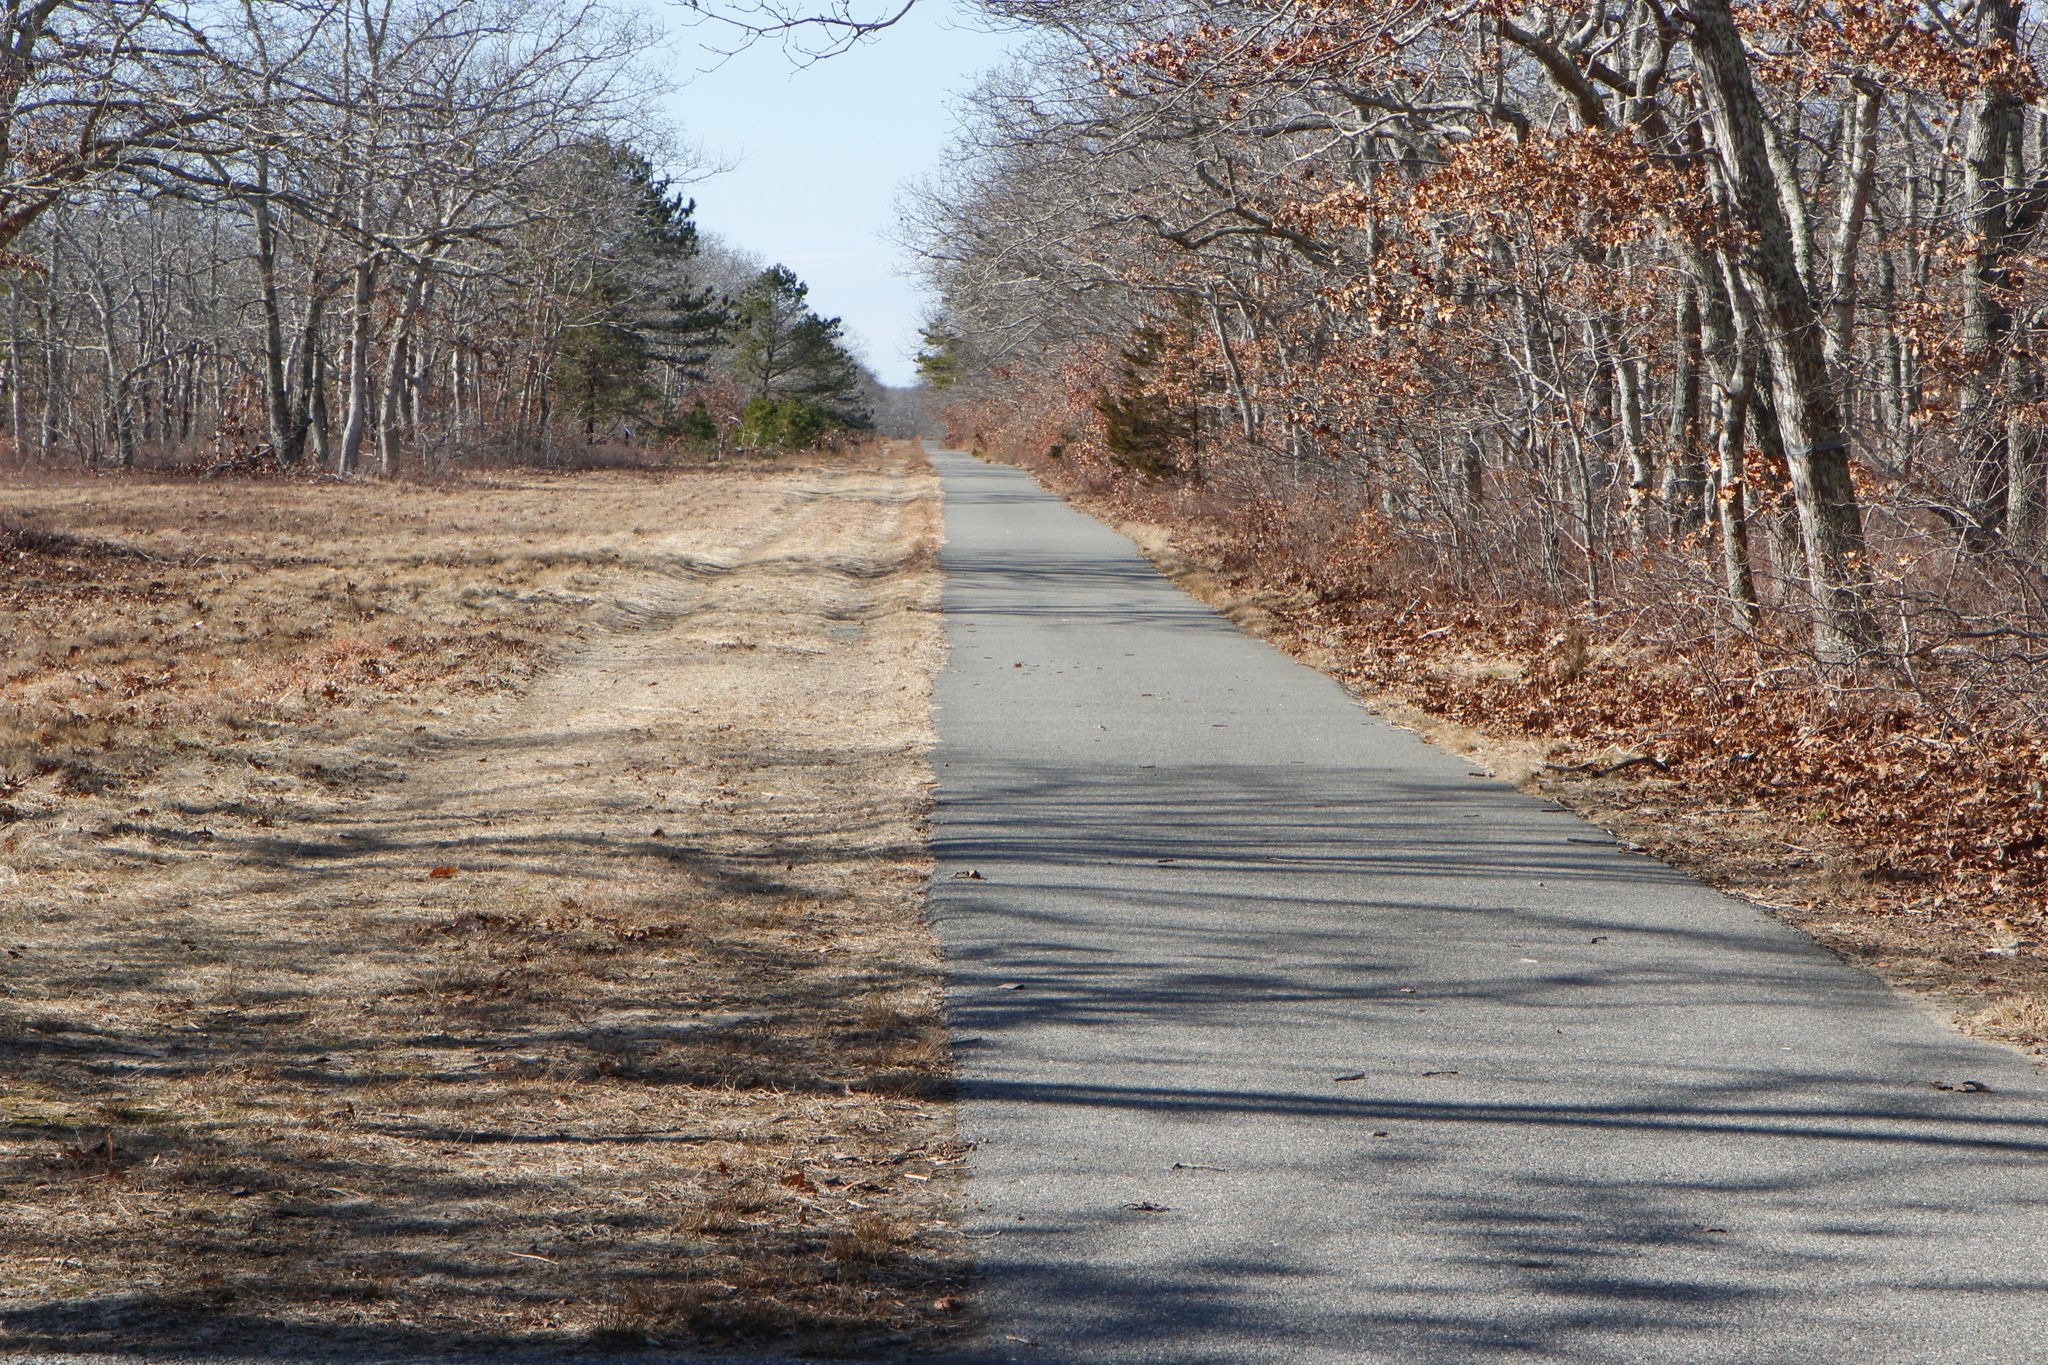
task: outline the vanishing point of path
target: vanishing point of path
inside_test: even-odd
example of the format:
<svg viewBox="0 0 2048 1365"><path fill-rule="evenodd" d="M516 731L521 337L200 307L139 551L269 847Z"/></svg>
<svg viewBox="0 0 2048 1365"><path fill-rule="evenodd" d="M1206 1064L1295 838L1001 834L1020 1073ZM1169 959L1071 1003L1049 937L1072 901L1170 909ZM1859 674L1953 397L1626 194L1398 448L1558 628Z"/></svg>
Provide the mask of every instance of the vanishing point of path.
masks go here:
<svg viewBox="0 0 2048 1365"><path fill-rule="evenodd" d="M986 1329L967 1357L993 1361L2037 1361L2048 1359L2048 1083L2018 1055L1971 1041L1751 907L1710 891L1369 715L1334 682L1251 639L1161 578L1124 538L1059 503L1024 474L941 453L947 501L946 607L951 657L938 685L935 914L946 944L973 1174L967 1223L981 1260Z"/></svg>

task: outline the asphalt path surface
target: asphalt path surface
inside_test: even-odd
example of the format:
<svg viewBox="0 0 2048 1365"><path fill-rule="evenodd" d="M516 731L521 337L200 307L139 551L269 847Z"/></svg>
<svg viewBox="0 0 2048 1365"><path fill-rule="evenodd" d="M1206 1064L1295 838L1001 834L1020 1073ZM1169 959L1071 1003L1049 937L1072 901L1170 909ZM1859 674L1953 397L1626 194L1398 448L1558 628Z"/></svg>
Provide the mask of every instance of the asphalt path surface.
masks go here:
<svg viewBox="0 0 2048 1365"><path fill-rule="evenodd" d="M984 1331L959 1358L983 1361L2048 1361L2048 1084L2027 1059L1972 1040L1744 903L1719 895L1372 716L1334 682L1244 634L1160 577L1125 538L1054 500L1023 474L945 452L947 667L938 684L935 912L950 960L949 1011L959 1050Z"/></svg>

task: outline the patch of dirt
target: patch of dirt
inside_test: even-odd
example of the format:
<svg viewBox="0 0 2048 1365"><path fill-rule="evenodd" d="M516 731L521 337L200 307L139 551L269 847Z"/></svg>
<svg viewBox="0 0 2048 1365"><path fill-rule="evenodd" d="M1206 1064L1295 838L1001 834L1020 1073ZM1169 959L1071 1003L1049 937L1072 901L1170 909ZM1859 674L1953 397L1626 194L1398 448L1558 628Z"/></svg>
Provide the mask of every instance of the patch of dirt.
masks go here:
<svg viewBox="0 0 2048 1365"><path fill-rule="evenodd" d="M937 482L910 445L770 470L518 475L446 487L75 481L6 489L0 622L11 642L0 688L0 1246L0 1349L79 1352L260 1347L416 1354L666 1346L831 1351L903 1348L949 1330L964 1258L950 1226L962 1158L947 1103L934 943L924 922L930 678L939 661Z"/></svg>

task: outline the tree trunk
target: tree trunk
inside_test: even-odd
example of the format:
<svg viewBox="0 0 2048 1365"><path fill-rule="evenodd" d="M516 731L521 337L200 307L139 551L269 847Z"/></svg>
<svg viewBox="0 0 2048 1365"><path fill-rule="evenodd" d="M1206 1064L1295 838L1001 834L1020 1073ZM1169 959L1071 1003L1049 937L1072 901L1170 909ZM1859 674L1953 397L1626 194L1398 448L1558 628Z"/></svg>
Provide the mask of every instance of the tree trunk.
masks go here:
<svg viewBox="0 0 2048 1365"><path fill-rule="evenodd" d="M372 309L377 263L371 259L359 263L353 272L347 382L348 386L348 403L336 472L351 477L358 471L370 415L370 395L369 374L374 336Z"/></svg>
<svg viewBox="0 0 2048 1365"><path fill-rule="evenodd" d="M407 330L402 326L395 329L387 347L385 371L378 400L376 441L380 475L388 479L399 473L401 431L404 425L403 406L403 390L406 380L410 337Z"/></svg>
<svg viewBox="0 0 2048 1365"><path fill-rule="evenodd" d="M1702 258L1696 261L1701 345L1704 358L1713 371L1716 394L1716 524L1719 535L1723 588L1740 629L1753 630L1760 614L1754 581L1749 533L1746 451L1748 422L1752 411L1753 334L1730 294L1727 271ZM1716 276L1707 276L1705 268L1717 268Z"/></svg>
<svg viewBox="0 0 2048 1365"><path fill-rule="evenodd" d="M2013 551L2032 558L2041 550L2044 466L2043 433L2035 422L2017 414L2040 399L2038 376L2025 358L2016 352L2007 354L2001 386L2011 409L2005 421L2004 442L2006 465L2004 523L2007 543Z"/></svg>
<svg viewBox="0 0 2048 1365"><path fill-rule="evenodd" d="M1736 353L1726 381L1720 384L1717 443L1718 469L1718 523L1724 591L1741 629L1751 631L1758 621L1759 607L1751 566L1747 508L1748 494L1745 465L1746 424L1750 411L1749 367L1744 356Z"/></svg>
<svg viewBox="0 0 2048 1365"><path fill-rule="evenodd" d="M296 381L292 388L288 424L288 437L294 450L303 455L310 441L313 446L315 463L323 466L327 463L328 447L324 403L320 406L317 428L315 422L317 388L323 374L321 341L326 295L317 292L307 303L305 317L294 346Z"/></svg>
<svg viewBox="0 0 2048 1365"><path fill-rule="evenodd" d="M269 194L269 160L267 152L258 151L256 161L256 192L250 204L255 228L255 253L263 327L264 380L270 444L275 458L287 467L297 463L302 453L303 429L294 429L287 376L281 294L277 276L276 239Z"/></svg>
<svg viewBox="0 0 2048 1365"><path fill-rule="evenodd" d="M1704 514L1702 503L1706 479L1701 454L1701 406L1702 320L1697 286L1688 281L1680 286L1675 324L1676 360L1668 441L1672 453L1666 469L1663 495L1676 529L1684 532L1700 525Z"/></svg>
<svg viewBox="0 0 2048 1365"><path fill-rule="evenodd" d="M116 460L121 469L130 469L135 465L136 445L130 402L130 378L124 369L118 334L116 305L103 277L95 288L102 333L104 401L107 433L115 448Z"/></svg>
<svg viewBox="0 0 2048 1365"><path fill-rule="evenodd" d="M394 477L398 473L400 432L403 425L404 389L409 376L411 335L419 306L425 273L424 268L415 266L408 279L398 315L393 321L386 349L386 365L379 399L377 440L380 473L385 477Z"/></svg>
<svg viewBox="0 0 2048 1365"><path fill-rule="evenodd" d="M1644 415L1642 366L1638 360L1615 353L1612 359L1618 405L1622 447L1630 469L1630 502L1638 538L1646 538L1655 531L1654 520L1655 455L1647 438Z"/></svg>
<svg viewBox="0 0 2048 1365"><path fill-rule="evenodd" d="M1242 435L1248 441L1255 438L1257 425L1254 410L1247 390L1246 379L1231 339L1218 292L1211 281L1206 293L1212 324L1226 368Z"/></svg>
<svg viewBox="0 0 2048 1365"><path fill-rule="evenodd" d="M1771 174L1764 115L1728 0L1698 0L1694 7L1695 54L1720 164L1735 222L1747 237L1733 258L1735 281L1754 303L1762 350L1769 362L1776 417L1784 436L1814 609L1813 636L1817 655L1825 662L1850 662L1881 645L1880 634L1868 603L1861 510L1850 472L1847 440L1814 306L1799 271L1791 228Z"/></svg>
<svg viewBox="0 0 2048 1365"><path fill-rule="evenodd" d="M9 317L10 321L8 379L9 425L10 444L18 462L26 455L22 439L22 401L23 379L22 318L21 294L26 281L26 272L17 271L9 287Z"/></svg>
<svg viewBox="0 0 2048 1365"><path fill-rule="evenodd" d="M1861 79L1855 82L1856 96L1845 145L1849 159L1841 190L1837 230L1829 276L1826 346L1829 365L1840 379L1850 354L1856 306L1857 256L1868 210L1877 162L1877 144L1884 91L1875 82Z"/></svg>
<svg viewBox="0 0 2048 1365"><path fill-rule="evenodd" d="M2009 284L2009 260L2012 248L2012 185L2008 177L2022 131L2023 106L2012 89L1995 83L1970 103L1963 159L1964 192L1972 255L1971 286L1964 299L1963 339L1968 370L1958 396L1957 428L1969 454L1971 490L1964 540L1973 549L1987 548L2005 528L2009 497L2009 454L2006 425L1998 414L2005 368L2002 352L2013 322L2004 297ZM1981 42L2017 41L2020 7L2018 0L1980 0Z"/></svg>
<svg viewBox="0 0 2048 1365"><path fill-rule="evenodd" d="M309 382L307 386L307 437L315 463L327 468L334 459L330 438L331 424L327 398L327 365L324 352L316 342L309 352Z"/></svg>

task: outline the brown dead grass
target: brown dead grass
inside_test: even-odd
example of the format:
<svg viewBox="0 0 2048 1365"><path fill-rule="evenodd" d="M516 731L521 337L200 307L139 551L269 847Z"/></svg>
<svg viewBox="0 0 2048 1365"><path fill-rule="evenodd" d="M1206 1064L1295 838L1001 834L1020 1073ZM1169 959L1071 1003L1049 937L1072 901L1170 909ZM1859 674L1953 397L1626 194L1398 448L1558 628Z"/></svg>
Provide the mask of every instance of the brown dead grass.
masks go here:
<svg viewBox="0 0 2048 1365"><path fill-rule="evenodd" d="M948 1227L960 1156L945 1103L934 946L922 919L930 675L938 662L936 483L912 447L763 471L521 475L447 486L60 481L6 490L0 604L0 1132L0 1350L261 1347L412 1354L668 1344L832 1351L911 1344L946 1330L961 1262Z"/></svg>

